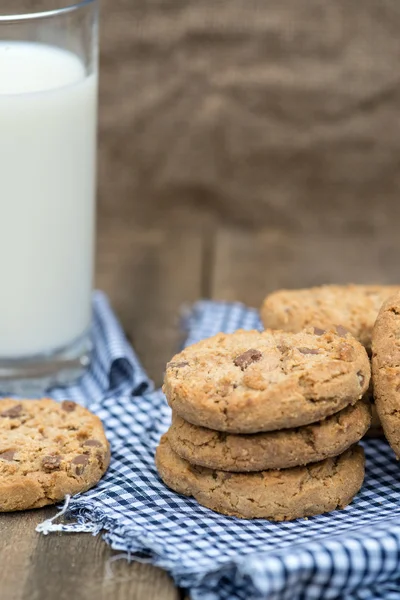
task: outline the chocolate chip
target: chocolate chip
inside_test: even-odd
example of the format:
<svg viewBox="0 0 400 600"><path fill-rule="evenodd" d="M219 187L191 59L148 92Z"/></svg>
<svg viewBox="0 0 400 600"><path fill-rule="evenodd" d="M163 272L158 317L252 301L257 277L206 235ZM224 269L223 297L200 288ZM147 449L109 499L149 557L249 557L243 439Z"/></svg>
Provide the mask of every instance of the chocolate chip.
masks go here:
<svg viewBox="0 0 400 600"><path fill-rule="evenodd" d="M317 349L315 349L303 347L304 348L297 348L297 350L301 353L305 355L314 355L319 354L319 350Z"/></svg>
<svg viewBox="0 0 400 600"><path fill-rule="evenodd" d="M339 336L342 337L346 337L346 334L350 332L347 329L341 325L337 325L336 327L336 331Z"/></svg>
<svg viewBox="0 0 400 600"><path fill-rule="evenodd" d="M59 470L61 463L61 456L44 456L42 460L42 468L46 471L52 471Z"/></svg>
<svg viewBox="0 0 400 600"><path fill-rule="evenodd" d="M76 403L72 401L66 400L62 402L61 406L64 411L69 412L73 412L76 408Z"/></svg>
<svg viewBox="0 0 400 600"><path fill-rule="evenodd" d="M327 331L318 327L314 327L314 334L318 336L324 335L326 332Z"/></svg>
<svg viewBox="0 0 400 600"><path fill-rule="evenodd" d="M84 442L83 442L82 446L101 447L102 447L102 443L99 441L95 439L89 439Z"/></svg>
<svg viewBox="0 0 400 600"><path fill-rule="evenodd" d="M84 469L87 464L89 460L88 456L81 454L72 459L71 464L75 466L75 472L77 475L81 475L83 473Z"/></svg>
<svg viewBox="0 0 400 600"><path fill-rule="evenodd" d="M7 450L0 453L0 459L2 459L6 461L13 461L16 451L14 450Z"/></svg>
<svg viewBox="0 0 400 600"><path fill-rule="evenodd" d="M365 380L365 378L361 371L358 371L357 374L357 376L359 380L360 385L362 388Z"/></svg>
<svg viewBox="0 0 400 600"><path fill-rule="evenodd" d="M81 454L77 456L71 461L73 464L82 465L80 464L86 465L88 461L88 457L86 455L82 454Z"/></svg>
<svg viewBox="0 0 400 600"><path fill-rule="evenodd" d="M255 349L250 349L238 356L233 361L236 366L240 367L243 372L250 364L257 362L262 358L262 353Z"/></svg>
<svg viewBox="0 0 400 600"><path fill-rule="evenodd" d="M171 362L167 364L167 368L177 368L177 369L189 366L189 363L185 361L181 362Z"/></svg>
<svg viewBox="0 0 400 600"><path fill-rule="evenodd" d="M1 417L16 418L20 416L22 411L22 406L21 404L17 404L6 410L1 413Z"/></svg>

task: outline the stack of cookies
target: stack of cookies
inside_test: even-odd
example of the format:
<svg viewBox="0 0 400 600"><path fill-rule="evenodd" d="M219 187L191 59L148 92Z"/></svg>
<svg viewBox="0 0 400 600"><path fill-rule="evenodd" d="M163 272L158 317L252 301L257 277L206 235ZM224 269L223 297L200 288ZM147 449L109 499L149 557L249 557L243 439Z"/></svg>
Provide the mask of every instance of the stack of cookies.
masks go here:
<svg viewBox="0 0 400 600"><path fill-rule="evenodd" d="M346 506L361 487L364 477L364 455L357 443L369 428L371 420L369 402L362 398L368 389L370 378L370 365L366 349L342 327L325 330L313 326L298 333L269 330L261 333L257 331L238 331L232 334L221 334L193 345L174 357L167 367L164 390L173 412L172 425L161 441L156 454L156 464L161 477L170 488L182 494L195 497L199 503L218 512L244 518L263 518L280 521L319 514Z"/></svg>

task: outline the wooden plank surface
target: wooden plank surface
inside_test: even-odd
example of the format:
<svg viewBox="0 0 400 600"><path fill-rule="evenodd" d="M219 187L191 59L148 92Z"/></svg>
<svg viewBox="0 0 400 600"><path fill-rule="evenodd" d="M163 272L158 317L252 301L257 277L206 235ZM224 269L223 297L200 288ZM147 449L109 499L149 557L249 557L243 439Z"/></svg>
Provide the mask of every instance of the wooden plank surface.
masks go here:
<svg viewBox="0 0 400 600"><path fill-rule="evenodd" d="M72 598L79 600L95 599L104 600L111 598L115 600L141 600L145 598L152 600L165 597L166 600L177 600L179 594L167 574L159 569L138 563L128 563L123 556L117 563L109 560L119 554L112 551L99 536L95 537L87 534L58 534L46 536L38 536L36 545L32 558L31 565L21 600L68 600Z"/></svg>
<svg viewBox="0 0 400 600"><path fill-rule="evenodd" d="M110 563L110 559L117 554L98 536L94 537L89 534L54 534L47 536L40 535L35 532L36 525L54 514L54 508L19 513L0 515L0 575L1 587L0 596L2 600L87 600L95 599L104 600L111 598L115 600L156 600L162 598L166 600L178 600L180 595L166 573L153 567L136 563L129 564L125 559Z"/></svg>
<svg viewBox="0 0 400 600"><path fill-rule="evenodd" d="M221 227L215 243L215 260L212 278L212 298L233 301L237 300L252 306L259 307L265 295L275 289L305 287L330 283L400 283L400 273L398 259L400 252L400 237L396 228L386 227L384 231L366 231L355 228L341 234L330 235L328 231L308 233L284 231L280 229L266 228L256 232L235 227Z"/></svg>
<svg viewBox="0 0 400 600"><path fill-rule="evenodd" d="M32 558L34 553L37 542L37 535L35 532L36 525L45 518L46 511L29 511L19 514L15 513L11 514L0 514L0 584L1 594L7 600L19 600L23 598L24 588L32 562Z"/></svg>

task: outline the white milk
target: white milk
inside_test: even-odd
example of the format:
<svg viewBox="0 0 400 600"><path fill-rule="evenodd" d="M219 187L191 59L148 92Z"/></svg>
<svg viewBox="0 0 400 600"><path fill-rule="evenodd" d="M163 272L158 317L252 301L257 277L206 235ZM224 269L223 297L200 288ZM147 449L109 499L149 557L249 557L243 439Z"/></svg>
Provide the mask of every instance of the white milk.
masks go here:
<svg viewBox="0 0 400 600"><path fill-rule="evenodd" d="M63 347L81 336L88 328L90 321L90 298L92 287L95 211L95 185L97 76L86 77L83 65L73 53L43 45L19 42L0 42L0 358L13 358L48 352Z"/></svg>

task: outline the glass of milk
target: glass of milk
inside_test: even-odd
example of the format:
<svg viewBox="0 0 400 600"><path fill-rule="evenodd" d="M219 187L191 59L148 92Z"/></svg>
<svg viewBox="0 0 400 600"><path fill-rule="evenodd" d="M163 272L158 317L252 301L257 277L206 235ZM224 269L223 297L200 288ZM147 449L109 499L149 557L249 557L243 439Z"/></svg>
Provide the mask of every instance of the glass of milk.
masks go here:
<svg viewBox="0 0 400 600"><path fill-rule="evenodd" d="M11 393L40 396L50 385L68 383L80 376L90 361L91 298L93 279L95 215L98 60L98 0L84 0L75 5L59 7L38 13L3 14L0 8L0 394Z"/></svg>

